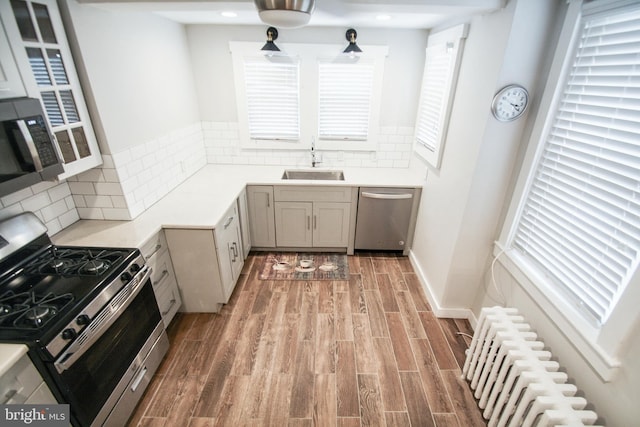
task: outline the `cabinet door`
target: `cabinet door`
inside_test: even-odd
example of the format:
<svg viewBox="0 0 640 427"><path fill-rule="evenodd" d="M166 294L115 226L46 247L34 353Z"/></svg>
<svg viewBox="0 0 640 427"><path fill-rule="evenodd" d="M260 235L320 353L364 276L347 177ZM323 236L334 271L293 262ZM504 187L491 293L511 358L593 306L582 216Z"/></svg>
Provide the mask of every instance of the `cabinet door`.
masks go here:
<svg viewBox="0 0 640 427"><path fill-rule="evenodd" d="M9 44L4 27L0 21L0 98L4 99L5 98L22 97L26 96L26 92Z"/></svg>
<svg viewBox="0 0 640 427"><path fill-rule="evenodd" d="M176 277L183 301L183 311L188 312L217 312L223 299L221 281L213 230L185 229L165 229L166 236Z"/></svg>
<svg viewBox="0 0 640 427"><path fill-rule="evenodd" d="M240 229L242 241L243 254L243 259L247 258L250 251L252 245L250 236L249 219L247 196L246 190L243 190L240 195L238 199L238 205L240 217Z"/></svg>
<svg viewBox="0 0 640 427"><path fill-rule="evenodd" d="M278 247L312 247L312 232L311 228L312 212L312 203L304 202L277 202L275 205L276 237Z"/></svg>
<svg viewBox="0 0 640 427"><path fill-rule="evenodd" d="M313 205L313 246L318 247L345 247L348 245L349 233L350 203L316 202Z"/></svg>
<svg viewBox="0 0 640 427"><path fill-rule="evenodd" d="M249 218L250 233L251 243L253 247L276 247L273 195L273 186L248 186L247 191Z"/></svg>
<svg viewBox="0 0 640 427"><path fill-rule="evenodd" d="M237 207L235 203L224 216L223 220L217 226L215 232L217 251L219 260L223 299L220 303L227 303L235 286L238 277L243 265L240 228Z"/></svg>

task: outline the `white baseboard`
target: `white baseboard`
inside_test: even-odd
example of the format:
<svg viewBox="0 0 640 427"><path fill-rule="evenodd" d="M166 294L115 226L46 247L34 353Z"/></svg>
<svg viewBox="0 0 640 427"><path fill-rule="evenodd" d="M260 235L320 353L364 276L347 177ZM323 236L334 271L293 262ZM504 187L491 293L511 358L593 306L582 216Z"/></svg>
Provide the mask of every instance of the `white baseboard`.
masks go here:
<svg viewBox="0 0 640 427"><path fill-rule="evenodd" d="M452 308L442 307L439 303L431 289L422 268L412 250L409 254L409 259L418 279L420 282L434 314L439 318L454 318L467 319L474 330L477 323L477 320L472 310L467 308Z"/></svg>

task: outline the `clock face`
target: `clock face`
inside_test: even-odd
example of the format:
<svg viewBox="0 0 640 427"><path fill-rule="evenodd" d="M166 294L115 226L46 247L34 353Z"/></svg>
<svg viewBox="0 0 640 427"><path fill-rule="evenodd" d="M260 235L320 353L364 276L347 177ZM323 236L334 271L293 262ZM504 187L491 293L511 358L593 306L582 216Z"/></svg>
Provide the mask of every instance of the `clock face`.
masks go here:
<svg viewBox="0 0 640 427"><path fill-rule="evenodd" d="M518 85L509 85L499 91L494 97L492 105L492 111L495 118L500 121L510 121L514 120L524 113L528 103L528 93L526 89Z"/></svg>

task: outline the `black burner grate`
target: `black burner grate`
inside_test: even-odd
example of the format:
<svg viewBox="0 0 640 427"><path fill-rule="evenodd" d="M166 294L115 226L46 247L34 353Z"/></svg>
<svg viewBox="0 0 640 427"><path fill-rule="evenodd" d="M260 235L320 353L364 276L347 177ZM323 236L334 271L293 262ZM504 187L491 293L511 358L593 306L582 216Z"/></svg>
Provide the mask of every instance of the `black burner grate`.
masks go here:
<svg viewBox="0 0 640 427"><path fill-rule="evenodd" d="M55 247L41 255L27 265L26 272L30 274L52 274L66 276L99 276L108 271L110 267L118 262L126 256L128 252L119 250L105 249L69 248L59 248Z"/></svg>
<svg viewBox="0 0 640 427"><path fill-rule="evenodd" d="M39 295L32 291L28 292L16 293L8 291L0 296L0 327L16 328L21 329L38 329L42 327L58 313L74 300L73 295L69 293L58 295L51 293L43 295Z"/></svg>

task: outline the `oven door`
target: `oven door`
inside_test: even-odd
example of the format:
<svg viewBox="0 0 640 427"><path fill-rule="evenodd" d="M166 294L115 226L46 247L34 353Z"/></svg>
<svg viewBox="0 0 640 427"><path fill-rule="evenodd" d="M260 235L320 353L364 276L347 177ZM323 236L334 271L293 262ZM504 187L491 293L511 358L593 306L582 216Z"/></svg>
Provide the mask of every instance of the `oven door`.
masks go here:
<svg viewBox="0 0 640 427"><path fill-rule="evenodd" d="M123 299L113 322L104 328L99 338L90 337L83 342L90 347L78 347L70 354L68 349L57 361L54 369L62 386L63 393L71 406L71 411L76 422L83 426L97 424L102 425L128 385L128 381L123 385L123 379L128 376L133 377L141 370L141 366L150 350L149 340L152 347L161 337L166 340L166 336L148 272L140 285L133 291L124 287L111 301L110 306L119 299ZM101 312L94 318L94 322L104 317ZM157 361L157 365L166 351L166 347ZM85 330L91 330L91 323ZM101 330L99 325L95 331ZM123 292L130 294L122 296Z"/></svg>

